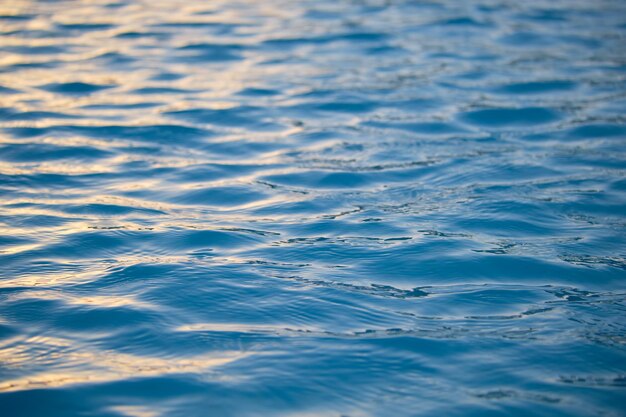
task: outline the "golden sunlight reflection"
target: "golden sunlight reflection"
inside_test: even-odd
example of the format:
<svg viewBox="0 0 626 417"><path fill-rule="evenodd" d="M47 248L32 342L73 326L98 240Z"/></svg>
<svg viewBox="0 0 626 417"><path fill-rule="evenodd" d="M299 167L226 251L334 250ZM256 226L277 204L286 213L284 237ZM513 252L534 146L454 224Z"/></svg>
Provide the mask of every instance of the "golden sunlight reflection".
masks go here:
<svg viewBox="0 0 626 417"><path fill-rule="evenodd" d="M123 406L114 406L109 409L112 411L121 414L128 417L155 417L161 415L162 413L156 411L146 406L130 405Z"/></svg>
<svg viewBox="0 0 626 417"><path fill-rule="evenodd" d="M94 296L77 296L53 290L42 291L31 291L25 292L19 295L15 295L11 297L12 300L25 299L59 300L69 305L79 305L100 307L105 308L128 307L139 309L156 309L158 307L132 296L118 294L109 296L102 295Z"/></svg>
<svg viewBox="0 0 626 417"><path fill-rule="evenodd" d="M30 340L22 342L17 347L0 349L0 361L13 366L24 364L33 365L43 360L36 355L39 350L31 348L34 343L46 344L49 349L54 345L66 348L51 357L43 358L44 362L50 362L50 359L57 359L48 364L51 370L43 372L38 372L19 378L7 380L0 382L0 392L28 390L42 388L54 388L77 384L90 383L102 383L131 378L157 376L179 373L188 373L201 374L251 355L253 352L222 351L214 354L200 355L187 358L160 358L120 353L112 351L98 351L78 350L74 342L71 348L66 344L60 344L57 339L45 339L36 341Z"/></svg>
<svg viewBox="0 0 626 417"><path fill-rule="evenodd" d="M68 284L87 282L104 273L110 265L99 265L92 266L81 271L75 272L63 272L51 271L48 273L32 273L21 275L17 275L11 278L2 281L0 288L21 287L45 287Z"/></svg>
<svg viewBox="0 0 626 417"><path fill-rule="evenodd" d="M288 330L294 330L306 332L313 332L320 331L320 328L310 327L294 329L293 326L285 325L261 325L237 323L193 323L195 324L184 325L177 328L176 331L203 332L226 332L249 333L282 333Z"/></svg>

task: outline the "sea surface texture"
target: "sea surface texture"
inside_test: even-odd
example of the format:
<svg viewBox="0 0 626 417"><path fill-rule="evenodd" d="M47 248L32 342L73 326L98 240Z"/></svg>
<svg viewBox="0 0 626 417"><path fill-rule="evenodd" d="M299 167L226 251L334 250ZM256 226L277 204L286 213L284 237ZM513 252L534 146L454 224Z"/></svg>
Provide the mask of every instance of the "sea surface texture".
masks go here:
<svg viewBox="0 0 626 417"><path fill-rule="evenodd" d="M389 0L39 1L18 0L0 2L0 415L5 417L406 416L615 416L626 414L626 2L619 0L499 0L437 1Z"/></svg>

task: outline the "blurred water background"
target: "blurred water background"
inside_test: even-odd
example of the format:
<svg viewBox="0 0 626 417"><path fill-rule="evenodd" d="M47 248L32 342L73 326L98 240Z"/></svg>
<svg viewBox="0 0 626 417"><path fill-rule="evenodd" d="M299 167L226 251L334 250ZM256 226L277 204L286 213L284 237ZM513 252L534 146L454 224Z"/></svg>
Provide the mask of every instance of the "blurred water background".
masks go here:
<svg viewBox="0 0 626 417"><path fill-rule="evenodd" d="M0 2L0 412L5 417L318 416L621 416L626 405L626 2L616 0L501 0L435 1L389 0L39 1L18 0Z"/></svg>

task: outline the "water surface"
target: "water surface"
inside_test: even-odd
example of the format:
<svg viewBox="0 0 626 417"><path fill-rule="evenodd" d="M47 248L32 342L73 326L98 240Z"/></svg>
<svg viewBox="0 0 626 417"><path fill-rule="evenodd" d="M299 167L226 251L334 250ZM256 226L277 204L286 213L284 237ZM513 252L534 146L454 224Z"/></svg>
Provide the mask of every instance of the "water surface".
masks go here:
<svg viewBox="0 0 626 417"><path fill-rule="evenodd" d="M9 417L312 416L621 416L626 404L626 3L616 0L509 0L436 1L384 0L49 1L22 0L0 4L0 414Z"/></svg>

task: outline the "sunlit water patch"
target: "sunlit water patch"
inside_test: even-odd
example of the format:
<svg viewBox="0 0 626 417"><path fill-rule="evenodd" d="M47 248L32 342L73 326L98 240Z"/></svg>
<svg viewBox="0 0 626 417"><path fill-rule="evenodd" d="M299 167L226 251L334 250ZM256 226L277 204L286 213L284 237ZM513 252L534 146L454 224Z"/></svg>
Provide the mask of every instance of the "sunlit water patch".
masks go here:
<svg viewBox="0 0 626 417"><path fill-rule="evenodd" d="M623 416L626 393L626 5L617 0L336 1L21 1L0 4L0 412L4 416L432 416Z"/></svg>

